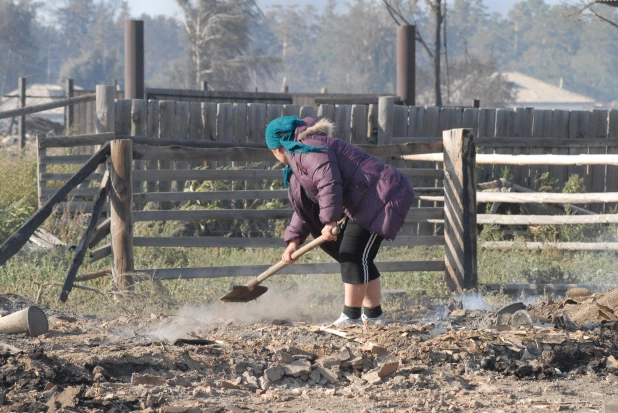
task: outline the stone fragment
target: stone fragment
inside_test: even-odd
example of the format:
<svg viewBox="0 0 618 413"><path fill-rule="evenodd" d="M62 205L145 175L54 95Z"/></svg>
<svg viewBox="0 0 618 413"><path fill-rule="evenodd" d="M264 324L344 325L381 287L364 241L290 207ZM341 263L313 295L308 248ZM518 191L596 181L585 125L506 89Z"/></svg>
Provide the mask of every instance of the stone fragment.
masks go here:
<svg viewBox="0 0 618 413"><path fill-rule="evenodd" d="M287 352L298 358L303 357L301 358L306 358L310 360L314 360L318 357L313 353L309 352L296 347L291 347L291 346L286 348Z"/></svg>
<svg viewBox="0 0 618 413"><path fill-rule="evenodd" d="M191 387L191 382L187 379L181 376L175 376L174 378L167 380L167 384L171 386L190 387Z"/></svg>
<svg viewBox="0 0 618 413"><path fill-rule="evenodd" d="M244 384L250 388L255 389L261 388L260 387L257 378L249 373L247 370L243 375L243 380Z"/></svg>
<svg viewBox="0 0 618 413"><path fill-rule="evenodd" d="M606 360L606 367L608 371L617 375L618 375L618 362L614 356L610 355Z"/></svg>
<svg viewBox="0 0 618 413"><path fill-rule="evenodd" d="M362 376L362 379L366 381L369 384L373 385L378 384L382 382L382 378L380 375L378 370L373 370L373 371L366 373Z"/></svg>
<svg viewBox="0 0 618 413"><path fill-rule="evenodd" d="M354 368L359 369L362 367L363 363L363 358L361 355L360 357L356 357L351 360L348 360L341 363L341 368L343 369L347 369L351 367Z"/></svg>
<svg viewBox="0 0 618 413"><path fill-rule="evenodd" d="M362 347L363 351L371 352L373 354L380 356L388 354L388 350L384 347L376 345L372 343L368 343Z"/></svg>
<svg viewBox="0 0 618 413"><path fill-rule="evenodd" d="M338 381L338 377L332 370L323 368L324 367L317 366L316 369L324 379L326 379L330 384L334 384Z"/></svg>
<svg viewBox="0 0 618 413"><path fill-rule="evenodd" d="M281 350L276 352L275 356L275 360L280 363L284 364L288 364L293 363L296 359L289 353L285 351Z"/></svg>
<svg viewBox="0 0 618 413"><path fill-rule="evenodd" d="M240 387L239 385L232 382L226 380L222 380L220 384L220 388L222 389L226 389L231 390L239 389Z"/></svg>
<svg viewBox="0 0 618 413"><path fill-rule="evenodd" d="M342 363L350 359L351 356L348 350L344 350L339 353L324 357L316 361L317 364L327 369L334 367L340 367Z"/></svg>
<svg viewBox="0 0 618 413"><path fill-rule="evenodd" d="M378 368L377 370L380 377L385 377L396 372L398 368L400 363L398 359L391 355L382 358L378 358L377 363L378 361Z"/></svg>
<svg viewBox="0 0 618 413"><path fill-rule="evenodd" d="M320 372L315 369L313 369L309 375L309 379L310 379L317 383L318 382L320 381L321 377Z"/></svg>
<svg viewBox="0 0 618 413"><path fill-rule="evenodd" d="M110 379L111 375L109 373L106 369L99 365L98 365L93 368L93 376L95 376L98 374L99 374L103 375L105 379Z"/></svg>
<svg viewBox="0 0 618 413"><path fill-rule="evenodd" d="M60 393L52 395L47 405L50 411L55 411L58 409L72 408L77 407L79 402L79 398L84 389L84 386L75 386L71 387L68 387Z"/></svg>
<svg viewBox="0 0 618 413"><path fill-rule="evenodd" d="M162 386L166 384L166 380L164 377L147 374L143 374L133 373L131 379L131 385L143 385Z"/></svg>
<svg viewBox="0 0 618 413"><path fill-rule="evenodd" d="M286 375L294 377L299 377L304 374L306 375L311 372L311 363L306 360L297 360L293 362L282 367Z"/></svg>
<svg viewBox="0 0 618 413"><path fill-rule="evenodd" d="M285 372L282 366L278 365L277 366L269 368L264 371L264 377L270 382L275 382L280 380L285 374Z"/></svg>

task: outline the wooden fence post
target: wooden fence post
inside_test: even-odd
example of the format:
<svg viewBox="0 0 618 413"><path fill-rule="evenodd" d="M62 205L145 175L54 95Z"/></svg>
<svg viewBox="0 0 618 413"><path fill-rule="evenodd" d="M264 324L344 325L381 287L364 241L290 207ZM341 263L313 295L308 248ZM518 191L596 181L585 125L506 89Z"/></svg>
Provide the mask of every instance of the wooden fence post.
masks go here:
<svg viewBox="0 0 618 413"><path fill-rule="evenodd" d="M74 120L74 105L67 105L64 112L65 120L65 135L69 135L75 133L72 129ZM66 79L65 90L65 94L66 98L70 98L74 97L74 79Z"/></svg>
<svg viewBox="0 0 618 413"><path fill-rule="evenodd" d="M113 264L112 268L115 286L120 292L133 290L133 278L129 273L134 272L133 245L133 221L132 208L133 198L132 175L132 140L128 139L111 141L111 188L110 193L111 215L111 228Z"/></svg>
<svg viewBox="0 0 618 413"><path fill-rule="evenodd" d="M378 105L378 129L377 144L380 145L390 144L392 140L394 108L393 110L394 102L394 97L380 97Z"/></svg>
<svg viewBox="0 0 618 413"><path fill-rule="evenodd" d="M115 118L114 101L115 103L115 90L113 86L101 85L96 85L96 115L95 128L97 134L103 133L114 132Z"/></svg>
<svg viewBox="0 0 618 413"><path fill-rule="evenodd" d="M20 103L19 104L20 109L26 106L26 77L18 77L18 90ZM22 149L25 148L26 142L26 115L21 115L18 119L18 125L20 140L20 146Z"/></svg>
<svg viewBox="0 0 618 413"><path fill-rule="evenodd" d="M450 290L460 292L466 289L477 288L477 235L475 157L475 146L472 134L469 129L453 129L443 131L444 181L444 189L445 197L444 210L445 222L444 226L445 242L445 264L446 268L445 279Z"/></svg>

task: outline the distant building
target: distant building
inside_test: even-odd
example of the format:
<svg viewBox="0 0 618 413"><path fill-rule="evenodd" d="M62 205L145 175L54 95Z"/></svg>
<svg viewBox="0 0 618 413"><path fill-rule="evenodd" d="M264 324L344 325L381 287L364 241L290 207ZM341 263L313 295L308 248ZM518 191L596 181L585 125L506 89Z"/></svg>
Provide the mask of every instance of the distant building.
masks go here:
<svg viewBox="0 0 618 413"><path fill-rule="evenodd" d="M515 101L510 103L505 104L505 107L533 107L537 109L589 110L593 109L597 106L595 99L566 90L561 87L552 85L535 78L528 76L518 72L503 72L510 86L518 93Z"/></svg>

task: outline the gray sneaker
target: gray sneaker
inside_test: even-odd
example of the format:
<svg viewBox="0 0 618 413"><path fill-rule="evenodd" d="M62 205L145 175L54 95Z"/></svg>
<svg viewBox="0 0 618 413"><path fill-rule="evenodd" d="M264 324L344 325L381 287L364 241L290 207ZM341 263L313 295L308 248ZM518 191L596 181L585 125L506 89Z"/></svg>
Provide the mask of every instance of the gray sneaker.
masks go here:
<svg viewBox="0 0 618 413"><path fill-rule="evenodd" d="M363 323L362 319L354 319L349 317L343 313L341 313L340 317L335 321L331 324L332 326L343 325L362 325Z"/></svg>
<svg viewBox="0 0 618 413"><path fill-rule="evenodd" d="M363 324L373 324L381 326L385 326L387 323L384 312L379 316L374 318L370 318L368 317L364 314L362 314L361 319Z"/></svg>

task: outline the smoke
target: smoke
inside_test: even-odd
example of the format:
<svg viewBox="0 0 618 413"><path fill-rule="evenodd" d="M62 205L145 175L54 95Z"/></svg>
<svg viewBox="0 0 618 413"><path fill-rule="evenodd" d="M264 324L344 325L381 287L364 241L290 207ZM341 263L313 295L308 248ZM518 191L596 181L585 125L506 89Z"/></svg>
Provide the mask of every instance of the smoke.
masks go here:
<svg viewBox="0 0 618 413"><path fill-rule="evenodd" d="M261 297L254 301L247 303L230 303L218 302L207 305L188 304L183 307L163 325L149 331L146 335L156 339L173 341L179 338L191 338L191 333L197 330L209 330L217 326L253 324L263 322L272 322L278 320L285 322L297 322L322 323L334 320L339 314L343 301L343 296L326 295L315 287L295 290L278 291L271 289Z"/></svg>

